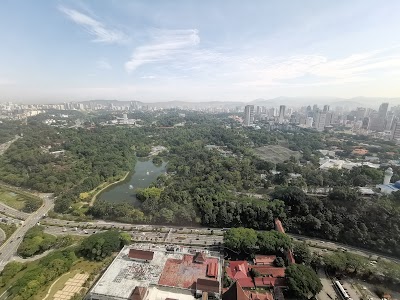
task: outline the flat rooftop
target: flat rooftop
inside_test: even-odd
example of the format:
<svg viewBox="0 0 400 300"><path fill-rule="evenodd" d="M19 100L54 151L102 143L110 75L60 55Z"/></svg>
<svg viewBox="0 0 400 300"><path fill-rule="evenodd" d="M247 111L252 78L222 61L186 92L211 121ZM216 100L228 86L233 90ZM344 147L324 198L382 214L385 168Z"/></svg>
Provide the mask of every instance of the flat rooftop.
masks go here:
<svg viewBox="0 0 400 300"><path fill-rule="evenodd" d="M148 263L134 261L128 258L129 249L134 247L125 246L121 251L91 291L91 294L105 295L109 297L113 297L127 300L136 286L149 287L149 285L157 285L165 264L168 258L177 259L183 259L183 254L171 252L164 252L164 249L150 248L151 251L154 251L154 258ZM149 245L136 244L134 248L138 249L149 250Z"/></svg>
<svg viewBox="0 0 400 300"><path fill-rule="evenodd" d="M148 288L149 293L147 299L152 300L156 300L169 298L183 300L191 300L195 299L191 290L195 288L195 284L198 278L206 278L207 268L208 263L214 262L218 264L218 269L217 280L221 283L221 263L218 257L212 256L206 251L206 259L203 264L195 263L193 259L197 249L193 249L176 246L173 251L167 251L165 246L146 244L135 244L123 248L100 279L90 292L93 297L101 299L128 299L136 286ZM144 262L132 260L128 257L130 249L137 249L153 251L154 253L153 259L149 262Z"/></svg>
<svg viewBox="0 0 400 300"><path fill-rule="evenodd" d="M177 290L176 288L172 288L157 286L153 286L149 287L149 292L147 298L149 300L169 299L190 300L194 300L196 299L190 290Z"/></svg>

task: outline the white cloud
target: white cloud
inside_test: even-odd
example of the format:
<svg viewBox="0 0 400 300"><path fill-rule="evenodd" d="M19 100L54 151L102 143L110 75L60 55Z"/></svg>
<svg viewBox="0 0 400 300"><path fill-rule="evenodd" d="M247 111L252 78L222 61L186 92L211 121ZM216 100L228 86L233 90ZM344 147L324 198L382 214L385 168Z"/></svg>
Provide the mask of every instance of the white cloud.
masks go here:
<svg viewBox="0 0 400 300"><path fill-rule="evenodd" d="M262 86L287 85L293 86L332 85L367 81L376 76L372 76L372 72L389 71L400 67L400 55L391 53L392 48L384 49L350 55L344 58L333 59L320 55L306 55L277 58L273 60L266 58L259 60L255 63L250 60L242 59L240 65L236 69L241 69L242 79L247 78L239 85ZM292 81L306 76L310 77L311 82L304 83ZM291 82L286 81L291 80Z"/></svg>
<svg viewBox="0 0 400 300"><path fill-rule="evenodd" d="M111 70L112 68L111 64L108 61L104 59L101 59L96 62L96 64L97 68L103 70Z"/></svg>
<svg viewBox="0 0 400 300"><path fill-rule="evenodd" d="M59 6L59 10L65 14L68 18L77 24L83 27L90 34L95 37L94 42L111 43L120 43L124 42L128 39L125 34L117 30L108 28L102 23L94 19L89 16L77 11L73 9L67 8L63 6Z"/></svg>
<svg viewBox="0 0 400 300"><path fill-rule="evenodd" d="M152 40L149 44L137 47L133 53L130 60L125 63L125 69L129 72L136 70L139 66L150 63L172 60L183 54L188 53L196 47L199 44L200 40L197 29L188 29L186 30L158 30L153 32L151 40Z"/></svg>
<svg viewBox="0 0 400 300"><path fill-rule="evenodd" d="M153 75L144 75L146 76L142 76L139 78L144 79L154 79L157 77Z"/></svg>

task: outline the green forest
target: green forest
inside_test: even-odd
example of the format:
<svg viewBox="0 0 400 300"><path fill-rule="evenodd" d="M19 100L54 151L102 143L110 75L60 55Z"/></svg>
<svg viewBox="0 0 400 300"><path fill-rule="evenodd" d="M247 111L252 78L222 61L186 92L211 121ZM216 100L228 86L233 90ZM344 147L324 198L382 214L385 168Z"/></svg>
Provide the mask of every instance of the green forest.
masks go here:
<svg viewBox="0 0 400 300"><path fill-rule="evenodd" d="M169 150L158 157L168 161L166 175L162 175L150 187L139 192L140 208L126 203L119 204L97 201L84 212L87 218L100 218L133 223L196 224L211 227L245 227L261 230L272 229L273 219L278 217L282 220L286 229L290 232L343 242L399 256L400 234L399 195L363 197L353 187L379 183L382 179L383 170L360 167L350 170L320 170L318 161L322 155L316 150L334 146L344 148L344 156L356 143L334 133L321 133L307 130L293 131L271 131L240 127L225 114L208 115L199 113L187 113L185 127L168 127L178 121L177 112L168 112L159 116L149 113L143 115L145 127L101 126L96 123L86 128L56 128L45 125L39 120L34 118L29 120L29 126L22 127L23 138L15 142L0 159L0 175L3 181L13 185L26 187L45 192L54 192L56 196L55 211L64 214L74 213L75 204L81 202L80 193L91 191L103 183L116 181L133 168L137 156L147 156L152 145L163 145ZM280 145L301 153L301 158L291 157L282 164L260 159L252 149L266 145ZM317 196L308 195L304 191L319 187L333 188L329 195ZM381 145L383 151L397 151L391 143ZM400 178L400 168L394 168L393 180ZM65 150L60 156L51 153L59 150ZM299 178L290 178L291 173L301 174ZM382 235L381 227L386 229Z"/></svg>

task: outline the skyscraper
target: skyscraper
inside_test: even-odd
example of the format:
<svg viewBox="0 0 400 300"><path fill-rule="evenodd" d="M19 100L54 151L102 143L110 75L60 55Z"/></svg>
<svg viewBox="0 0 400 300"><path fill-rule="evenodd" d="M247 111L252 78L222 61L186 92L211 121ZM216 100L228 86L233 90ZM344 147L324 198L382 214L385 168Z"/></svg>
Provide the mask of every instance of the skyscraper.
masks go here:
<svg viewBox="0 0 400 300"><path fill-rule="evenodd" d="M382 103L379 108L378 112L373 114L371 114L371 119L370 130L378 132L381 132L385 130L385 126L387 113L388 109L388 103Z"/></svg>
<svg viewBox="0 0 400 300"><path fill-rule="evenodd" d="M254 120L254 105L246 105L245 108L244 124L245 126L249 126L253 124Z"/></svg>
<svg viewBox="0 0 400 300"><path fill-rule="evenodd" d="M319 112L318 114L317 112L316 120L314 124L317 131L323 131L325 127L326 120L327 114L323 112Z"/></svg>
<svg viewBox="0 0 400 300"><path fill-rule="evenodd" d="M396 121L396 122L393 127L392 139L398 141L400 141L400 121Z"/></svg>
<svg viewBox="0 0 400 300"><path fill-rule="evenodd" d="M286 107L285 105L281 105L280 107L279 114L279 123L283 123L284 118L285 114Z"/></svg>

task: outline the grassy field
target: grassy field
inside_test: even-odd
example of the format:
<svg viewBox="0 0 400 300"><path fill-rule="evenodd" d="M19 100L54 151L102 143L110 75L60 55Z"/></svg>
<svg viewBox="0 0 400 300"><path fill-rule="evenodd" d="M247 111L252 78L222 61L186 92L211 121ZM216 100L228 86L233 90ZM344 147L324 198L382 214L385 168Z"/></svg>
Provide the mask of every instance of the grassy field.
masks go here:
<svg viewBox="0 0 400 300"><path fill-rule="evenodd" d="M54 285L50 285L44 289L44 290L37 294L34 300L51 300L57 291L63 289L65 284L68 280L68 279L72 278L77 274L81 273L92 274L96 276L102 274L98 270L104 268L110 264L113 258L112 256L104 261L97 262L99 261L90 261L81 259L76 262L75 265L71 268L70 272L63 275L54 281ZM89 288L85 287L86 291Z"/></svg>
<svg viewBox="0 0 400 300"><path fill-rule="evenodd" d="M264 160L267 161L275 163L280 163L290 159L290 157L293 156L297 158L300 158L301 154L297 151L293 151L289 149L279 145L267 145L269 146L258 147L260 148L255 148L254 151L255 155Z"/></svg>
<svg viewBox="0 0 400 300"><path fill-rule="evenodd" d="M11 207L21 211L25 206L25 201L30 198L34 198L26 193L22 192L0 185L0 202L1 202Z"/></svg>

